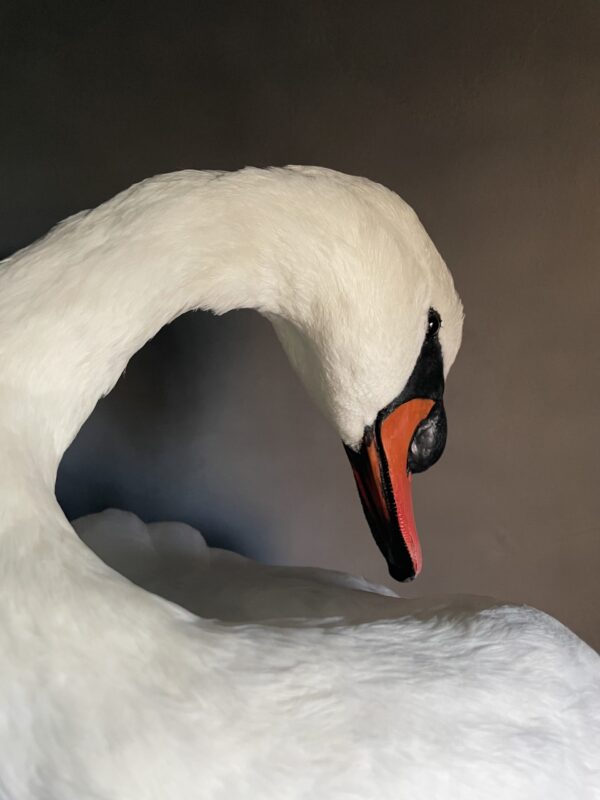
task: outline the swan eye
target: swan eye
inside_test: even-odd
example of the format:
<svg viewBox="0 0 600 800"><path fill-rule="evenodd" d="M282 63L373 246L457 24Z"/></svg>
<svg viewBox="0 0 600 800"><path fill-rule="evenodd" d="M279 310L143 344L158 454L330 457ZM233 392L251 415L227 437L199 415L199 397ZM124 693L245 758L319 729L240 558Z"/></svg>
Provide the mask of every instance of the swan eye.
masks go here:
<svg viewBox="0 0 600 800"><path fill-rule="evenodd" d="M431 337L437 334L441 326L441 318L439 314L435 309L431 308L428 315L428 322L427 335Z"/></svg>

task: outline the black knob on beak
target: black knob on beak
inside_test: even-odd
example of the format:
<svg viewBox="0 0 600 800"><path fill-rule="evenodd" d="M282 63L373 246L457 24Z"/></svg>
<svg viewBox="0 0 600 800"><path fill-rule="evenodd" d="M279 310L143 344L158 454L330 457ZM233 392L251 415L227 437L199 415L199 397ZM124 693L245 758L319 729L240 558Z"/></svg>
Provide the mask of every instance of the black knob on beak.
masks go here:
<svg viewBox="0 0 600 800"><path fill-rule="evenodd" d="M436 402L428 416L420 423L415 432L409 448L407 467L411 473L423 472L436 463L444 451L447 435L447 421L442 399Z"/></svg>

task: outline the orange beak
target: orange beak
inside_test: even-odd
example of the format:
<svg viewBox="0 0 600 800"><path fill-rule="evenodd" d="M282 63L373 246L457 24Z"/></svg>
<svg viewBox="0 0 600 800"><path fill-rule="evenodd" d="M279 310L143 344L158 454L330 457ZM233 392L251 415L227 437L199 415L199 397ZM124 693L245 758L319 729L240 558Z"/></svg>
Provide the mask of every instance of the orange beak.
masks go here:
<svg viewBox="0 0 600 800"><path fill-rule="evenodd" d="M347 448L366 518L376 541L387 561L390 574L399 581L412 580L422 569L422 555L414 517L411 486L412 473L409 467L413 457L419 458L418 448L426 442L428 464L422 458L413 471L425 469L441 455L445 441L446 429L445 416L441 400L418 397L406 401L380 414L374 425L367 428L359 452Z"/></svg>

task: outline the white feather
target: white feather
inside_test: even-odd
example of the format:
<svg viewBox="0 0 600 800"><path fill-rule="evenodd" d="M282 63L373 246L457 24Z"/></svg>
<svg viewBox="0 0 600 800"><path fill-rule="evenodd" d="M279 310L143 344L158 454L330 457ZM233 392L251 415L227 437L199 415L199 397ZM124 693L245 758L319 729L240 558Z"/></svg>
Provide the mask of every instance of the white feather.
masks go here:
<svg viewBox="0 0 600 800"><path fill-rule="evenodd" d="M164 324L187 309L255 308L270 317L295 367L346 443L356 445L366 424L401 391L416 361L431 304L441 313L444 362L448 370L460 345L462 310L449 273L412 211L393 193L367 181L316 168L298 167L227 174L187 172L158 177L133 187L97 209L77 215L0 266L0 654L0 799L5 800L310 800L587 799L600 797L600 660L585 644L554 620L535 610L470 600L407 602L353 579L329 573L269 568L208 549L199 534L184 526L149 526L115 511L77 525L83 537L132 581L109 567L83 544L58 508L53 489L58 461L99 397L114 385L131 355Z"/></svg>

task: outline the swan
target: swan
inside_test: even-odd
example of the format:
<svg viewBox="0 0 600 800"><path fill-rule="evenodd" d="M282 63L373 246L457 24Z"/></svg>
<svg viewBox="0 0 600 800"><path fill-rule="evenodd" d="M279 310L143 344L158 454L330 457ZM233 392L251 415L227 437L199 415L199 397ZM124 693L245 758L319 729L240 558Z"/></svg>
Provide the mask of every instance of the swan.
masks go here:
<svg viewBox="0 0 600 800"><path fill-rule="evenodd" d="M330 574L262 572L266 584L316 598L308 615L296 616L293 605L274 614L255 602L246 614L199 605L200 615L124 577L95 554L65 518L55 498L54 483L60 458L99 398L111 390L133 353L170 320L192 308L221 314L236 308L254 308L270 320L295 370L346 446L367 519L393 577L411 580L422 566L410 495L411 475L433 464L445 443L444 380L461 344L462 308L449 272L412 210L393 192L367 180L309 166L228 173L186 171L144 180L95 209L73 216L0 265L0 637L0 799L5 800L233 800L497 798L600 798L600 658L555 619L533 609L490 602L407 602L368 585ZM219 558L189 533L169 528L167 555L181 569L181 558L206 581ZM226 598L235 597L237 576L253 567L223 555ZM112 523L126 531L140 526L113 513ZM158 531L141 528L138 539L159 542ZM111 522L111 515L86 526L91 541L94 528Z"/></svg>

